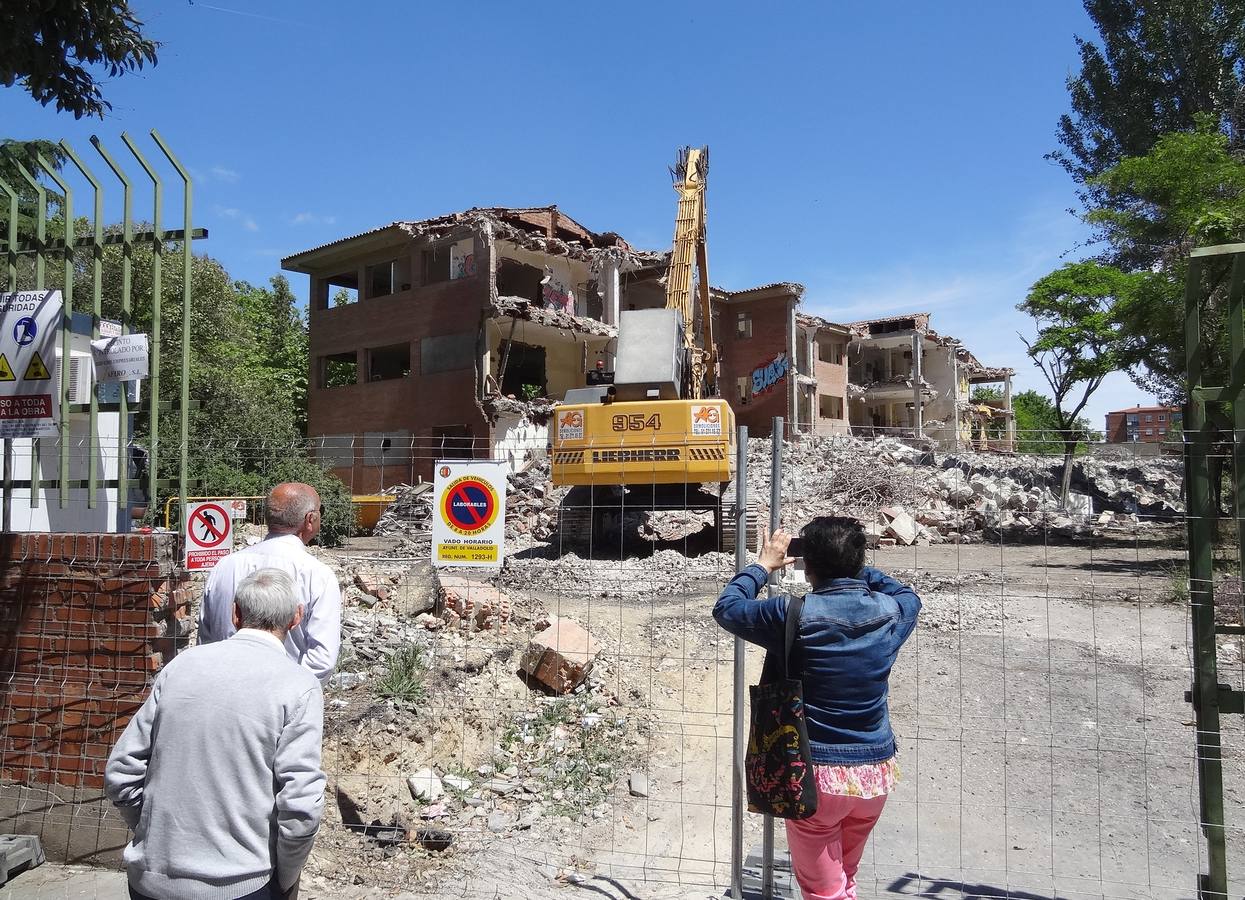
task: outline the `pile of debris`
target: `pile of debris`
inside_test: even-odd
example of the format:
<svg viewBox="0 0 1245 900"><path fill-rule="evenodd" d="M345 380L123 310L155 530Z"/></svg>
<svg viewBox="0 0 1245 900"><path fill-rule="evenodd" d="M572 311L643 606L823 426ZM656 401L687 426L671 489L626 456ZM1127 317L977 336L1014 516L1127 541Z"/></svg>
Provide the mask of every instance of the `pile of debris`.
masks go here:
<svg viewBox="0 0 1245 900"><path fill-rule="evenodd" d="M965 543L982 540L1074 539L1101 533L1105 529L1175 521L1183 513L1180 464L1173 460L1119 461L1083 457L1074 462L1069 503L1061 505L1062 457L1002 456L965 452L945 453L886 437L867 440L849 436L808 437L783 446L783 521L795 524L819 515L851 515L863 520L878 544ZM769 496L770 442L762 439L750 443L750 490L765 510Z"/></svg>
<svg viewBox="0 0 1245 900"><path fill-rule="evenodd" d="M547 541L557 528L557 509L568 488L554 488L550 479L550 465L547 457L540 457L531 460L525 467L508 475L506 514L506 539L512 545L529 537L538 541Z"/></svg>
<svg viewBox="0 0 1245 900"><path fill-rule="evenodd" d="M430 537L432 523L432 484L425 482L414 485L401 485L389 488L387 492L395 498L385 509L373 530L374 535L396 535L409 538Z"/></svg>

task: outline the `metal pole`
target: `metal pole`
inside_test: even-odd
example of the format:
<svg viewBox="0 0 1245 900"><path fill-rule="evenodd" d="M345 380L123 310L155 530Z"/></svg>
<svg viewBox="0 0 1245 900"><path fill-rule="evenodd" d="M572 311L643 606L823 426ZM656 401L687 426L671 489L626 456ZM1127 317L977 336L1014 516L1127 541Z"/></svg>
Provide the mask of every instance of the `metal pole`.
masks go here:
<svg viewBox="0 0 1245 900"><path fill-rule="evenodd" d="M1213 535L1209 469L1213 437L1207 418L1205 401L1197 395L1203 380L1200 325L1201 259L1190 259L1186 285L1185 349L1189 394L1184 421L1186 438L1185 475L1190 586L1190 615L1194 649L1194 686L1190 694L1195 714L1195 743L1200 801L1200 820L1207 844L1207 873L1200 875L1198 896L1204 900L1226 897L1227 884L1222 762L1213 594Z"/></svg>
<svg viewBox="0 0 1245 900"><path fill-rule="evenodd" d="M744 762L746 750L747 732L745 712L746 642L737 636L734 641L733 686L733 729L731 895L734 900L743 900L742 870L744 861L743 838L744 818L746 811L744 792ZM748 426L739 426L736 446L735 551L736 571L741 571L747 566L748 548L747 498Z"/></svg>
<svg viewBox="0 0 1245 900"><path fill-rule="evenodd" d="M923 378L922 367L922 349L923 337L918 333L914 333L912 340L912 364L911 373L913 382L914 400L914 411L913 415L914 435L918 439L923 437L923 399L922 382Z"/></svg>
<svg viewBox="0 0 1245 900"><path fill-rule="evenodd" d="M151 269L152 294L151 301L152 319L150 341L149 405L148 492L147 500L149 507L157 502L158 476L161 373L161 326L163 289L162 280L162 265L165 243L162 225L163 197L163 183L155 169L147 161L128 134L123 131L121 138L153 184L152 260Z"/></svg>
<svg viewBox="0 0 1245 900"><path fill-rule="evenodd" d="M17 219L19 210L18 193L0 178L0 191L7 193L10 199L9 208L7 247L8 292L17 292ZM12 478L13 448L12 439L6 438L3 442L3 507L0 516L0 528L6 533L11 531L11 520L13 493Z"/></svg>
<svg viewBox="0 0 1245 900"><path fill-rule="evenodd" d="M45 287L47 200L45 187L36 179L30 173L16 156L11 154L10 161L18 173L34 189L36 196L36 221L35 280L34 289L42 291ZM40 477L41 473L41 439L36 437L31 440L30 463L31 469L29 493L29 504L31 508L39 508L41 501Z"/></svg>
<svg viewBox="0 0 1245 900"><path fill-rule="evenodd" d="M190 350L191 338L192 273L193 261L191 242L193 185L190 174L172 152L158 132L154 129L150 132L153 139L183 180L183 225L184 233L182 245L182 304L180 410L179 470L179 495L182 510L186 510L189 442L189 387L191 356Z"/></svg>
<svg viewBox="0 0 1245 900"><path fill-rule="evenodd" d="M92 282L92 341L100 338L100 322L102 311L102 274L103 234L103 194L102 185L73 149L67 141L61 140L61 148L93 188L93 240L91 264ZM97 506L99 437L98 432L98 385L93 380L89 401L88 446L87 462L88 468L87 507L92 510ZM67 373L69 369L67 363L61 370ZM68 395L63 389L62 394Z"/></svg>
<svg viewBox="0 0 1245 900"><path fill-rule="evenodd" d="M48 176L63 192L61 213L64 218L64 229L62 305L61 344L61 375L59 389L59 411L58 496L60 509L69 508L70 433L69 410L69 379L71 356L75 269L75 239L73 209L73 191L67 182L62 179L47 159L41 154L36 154L36 158Z"/></svg>
<svg viewBox="0 0 1245 900"><path fill-rule="evenodd" d="M780 527L782 490L782 459L784 428L784 419L776 416L772 422L772 443L771 464L769 533L773 534ZM762 866L761 893L763 900L770 900L774 892L774 877L773 868L775 848L774 843L774 821L772 816L766 814L763 821ZM778 577L776 572L771 574L767 588L768 596L773 597L777 593Z"/></svg>
<svg viewBox="0 0 1245 900"><path fill-rule="evenodd" d="M133 246L132 207L132 182L103 146L97 136L92 135L90 141L96 150L123 185L122 259L121 282L121 317L123 334L131 334L131 281ZM128 403L128 382L122 382L120 391L118 429L118 482L117 493L119 514L118 531L128 532L132 525L129 497L129 433L130 413Z"/></svg>

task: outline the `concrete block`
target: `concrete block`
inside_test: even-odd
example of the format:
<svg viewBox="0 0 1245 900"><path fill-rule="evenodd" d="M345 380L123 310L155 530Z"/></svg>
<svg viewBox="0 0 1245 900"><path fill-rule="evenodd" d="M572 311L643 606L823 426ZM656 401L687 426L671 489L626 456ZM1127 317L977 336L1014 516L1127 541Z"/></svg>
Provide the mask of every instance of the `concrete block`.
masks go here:
<svg viewBox="0 0 1245 900"><path fill-rule="evenodd" d="M556 693L566 693L581 684L588 674L599 651L598 645L588 632L576 623L566 618L557 618L545 629L533 637L520 661L520 668L535 680L543 684Z"/></svg>

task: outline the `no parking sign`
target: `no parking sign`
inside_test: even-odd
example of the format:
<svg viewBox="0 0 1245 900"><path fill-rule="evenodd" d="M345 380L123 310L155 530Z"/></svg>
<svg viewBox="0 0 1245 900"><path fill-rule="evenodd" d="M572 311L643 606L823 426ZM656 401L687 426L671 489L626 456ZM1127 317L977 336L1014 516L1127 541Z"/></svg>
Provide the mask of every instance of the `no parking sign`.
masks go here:
<svg viewBox="0 0 1245 900"><path fill-rule="evenodd" d="M435 463L434 494L436 503L432 534L432 562L438 566L498 567L502 562L505 521L506 463L501 461L483 460L443 460Z"/></svg>
<svg viewBox="0 0 1245 900"><path fill-rule="evenodd" d="M209 501L188 504L185 525L185 544L184 565L189 570L210 569L222 558L232 551L232 520L229 508L223 502Z"/></svg>

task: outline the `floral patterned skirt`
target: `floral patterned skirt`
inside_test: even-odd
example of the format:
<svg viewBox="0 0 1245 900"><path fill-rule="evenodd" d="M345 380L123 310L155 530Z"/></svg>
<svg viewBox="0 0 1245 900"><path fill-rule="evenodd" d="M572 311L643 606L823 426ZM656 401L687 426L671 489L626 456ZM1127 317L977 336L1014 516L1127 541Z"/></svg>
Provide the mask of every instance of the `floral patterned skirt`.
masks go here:
<svg viewBox="0 0 1245 900"><path fill-rule="evenodd" d="M856 797L868 799L886 795L893 791L900 778L900 772L895 758L883 762L857 765L814 765L819 792L830 795Z"/></svg>

